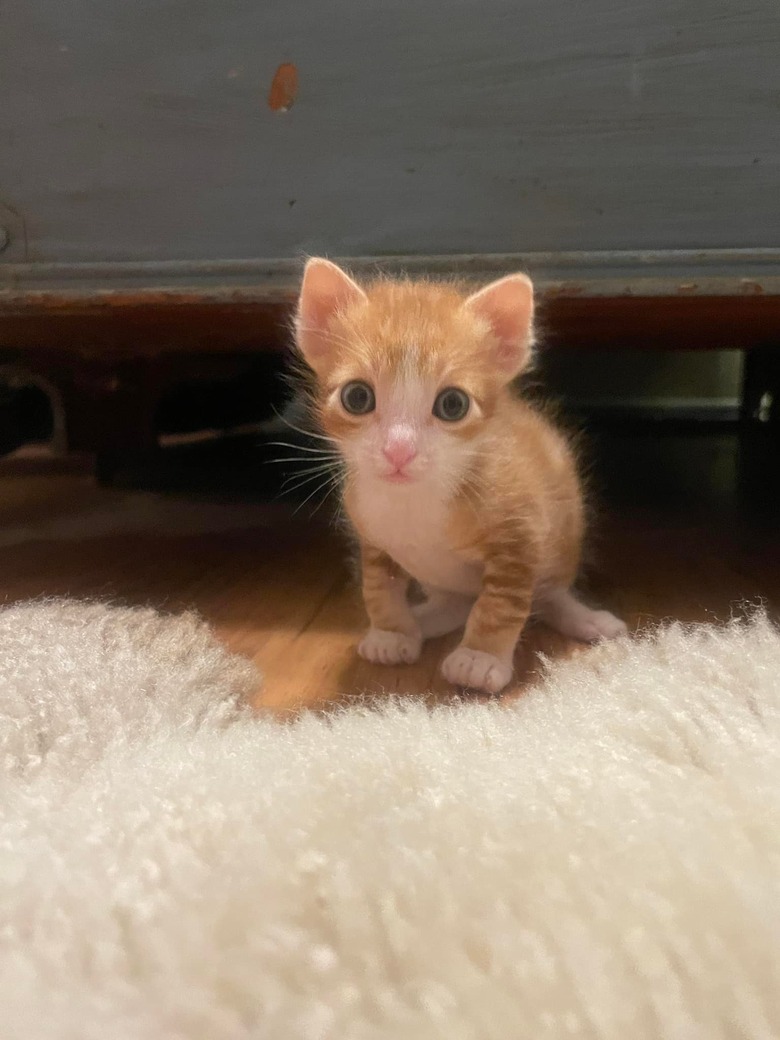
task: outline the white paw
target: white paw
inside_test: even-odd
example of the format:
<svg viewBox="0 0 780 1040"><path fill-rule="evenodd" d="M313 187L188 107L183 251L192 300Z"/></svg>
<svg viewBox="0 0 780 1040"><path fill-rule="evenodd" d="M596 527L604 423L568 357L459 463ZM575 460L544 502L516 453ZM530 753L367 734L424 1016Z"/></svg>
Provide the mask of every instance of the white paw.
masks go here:
<svg viewBox="0 0 780 1040"><path fill-rule="evenodd" d="M490 654L460 646L446 657L442 665L442 674L452 684L467 688L481 690L493 694L497 693L509 683L513 674L511 665Z"/></svg>
<svg viewBox="0 0 780 1040"><path fill-rule="evenodd" d="M538 605L539 616L551 626L566 637L588 643L617 638L626 634L628 630L626 624L608 611L591 609L581 602L570 590L558 589L548 592Z"/></svg>
<svg viewBox="0 0 780 1040"><path fill-rule="evenodd" d="M589 611L587 617L582 618L578 623L575 637L584 642L596 642L618 638L627 634L628 630L626 623L621 620L605 609L596 611Z"/></svg>
<svg viewBox="0 0 780 1040"><path fill-rule="evenodd" d="M358 653L367 661L377 664L394 665L404 663L413 663L419 658L421 647L421 637L417 635L409 635L402 633L379 629L370 628L358 646Z"/></svg>

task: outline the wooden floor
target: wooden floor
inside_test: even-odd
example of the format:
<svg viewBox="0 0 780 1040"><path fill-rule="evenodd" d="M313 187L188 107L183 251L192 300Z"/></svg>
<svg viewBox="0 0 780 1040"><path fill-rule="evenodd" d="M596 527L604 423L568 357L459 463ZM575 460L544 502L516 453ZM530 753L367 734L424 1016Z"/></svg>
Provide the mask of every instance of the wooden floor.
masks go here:
<svg viewBox="0 0 780 1040"><path fill-rule="evenodd" d="M141 477L109 490L97 487L85 460L52 458L43 451L27 451L0 462L0 596L5 603L38 596L69 595L156 606L171 611L195 608L229 647L257 661L266 678L256 702L282 712L397 692L449 700L454 693L437 675L437 664L455 640L445 639L428 644L418 665L394 669L368 665L358 660L354 648L363 623L360 599L347 567L345 547L325 511L278 500L257 471L257 493L239 494L229 460L212 469L213 483L183 479L178 462L163 475ZM595 551L586 575L587 594L640 629L660 618L699 620L728 617L735 603L765 599L773 611L780 600L780 546L776 520L752 517L738 507L734 493L735 443L729 437L683 438L616 438L598 449L597 484L608 503L595 524ZM552 656L584 651L538 625L529 631L517 655L517 694L539 669L538 650Z"/></svg>

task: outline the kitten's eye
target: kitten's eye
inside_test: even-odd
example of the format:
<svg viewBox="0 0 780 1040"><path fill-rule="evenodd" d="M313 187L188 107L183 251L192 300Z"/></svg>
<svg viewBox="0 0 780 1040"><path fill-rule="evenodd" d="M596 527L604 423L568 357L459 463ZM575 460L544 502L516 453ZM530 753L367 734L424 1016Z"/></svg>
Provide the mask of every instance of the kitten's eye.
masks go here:
<svg viewBox="0 0 780 1040"><path fill-rule="evenodd" d="M375 397L374 392L368 384L362 381L353 381L344 385L341 391L340 397L342 405L347 412L354 415L362 415L372 412L375 407Z"/></svg>
<svg viewBox="0 0 780 1040"><path fill-rule="evenodd" d="M433 405L433 414L440 419L447 422L455 422L464 418L468 412L470 404L469 396L464 391L453 387L443 389L438 395Z"/></svg>

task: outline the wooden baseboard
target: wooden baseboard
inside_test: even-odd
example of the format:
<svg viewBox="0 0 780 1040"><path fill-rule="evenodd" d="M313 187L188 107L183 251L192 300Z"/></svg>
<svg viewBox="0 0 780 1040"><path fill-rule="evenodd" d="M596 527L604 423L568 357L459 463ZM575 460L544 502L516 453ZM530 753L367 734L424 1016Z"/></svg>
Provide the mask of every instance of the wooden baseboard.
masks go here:
<svg viewBox="0 0 780 1040"><path fill-rule="evenodd" d="M242 422L258 419L270 404L269 353L277 356L289 349L292 294L277 300L251 300L191 293L184 295L143 295L109 299L87 296L20 307L0 312L0 373L13 371L18 382L47 387L64 443L70 448L118 453L155 446L160 429L161 406L180 385L240 386L244 401L232 419ZM774 349L780 347L780 295L633 297L609 297L545 294L540 299L540 338L547 348L681 350L736 349L746 351ZM209 400L218 401L220 390Z"/></svg>
<svg viewBox="0 0 780 1040"><path fill-rule="evenodd" d="M73 298L54 305L48 302L0 312L0 351L4 354L65 354L91 358L155 357L164 354L241 354L284 350L289 344L292 295L276 301L219 299L196 293L183 296L133 296L110 302L96 297ZM733 349L746 350L780 345L780 295L631 297L585 297L544 294L540 297L539 320L542 341L552 347L671 350Z"/></svg>

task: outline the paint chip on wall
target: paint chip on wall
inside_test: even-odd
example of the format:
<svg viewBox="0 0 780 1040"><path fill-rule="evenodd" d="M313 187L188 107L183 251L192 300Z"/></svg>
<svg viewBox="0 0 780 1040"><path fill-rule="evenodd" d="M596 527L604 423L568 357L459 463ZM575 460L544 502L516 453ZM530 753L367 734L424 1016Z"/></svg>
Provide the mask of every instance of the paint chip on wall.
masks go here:
<svg viewBox="0 0 780 1040"><path fill-rule="evenodd" d="M295 101L298 91L298 74L297 67L291 63L283 63L277 68L270 87L268 98L268 105L271 110L277 112L286 112L291 108Z"/></svg>

